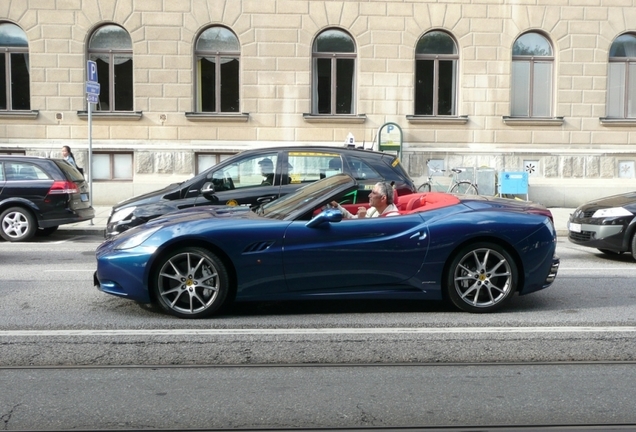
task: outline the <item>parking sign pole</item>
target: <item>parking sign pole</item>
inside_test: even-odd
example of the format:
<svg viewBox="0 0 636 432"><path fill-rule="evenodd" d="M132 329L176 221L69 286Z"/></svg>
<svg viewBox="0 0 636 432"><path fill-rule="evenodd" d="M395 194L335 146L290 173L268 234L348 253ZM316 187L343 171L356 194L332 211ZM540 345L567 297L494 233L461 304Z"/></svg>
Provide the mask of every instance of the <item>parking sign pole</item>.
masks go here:
<svg viewBox="0 0 636 432"><path fill-rule="evenodd" d="M88 168L89 196L89 200L91 208L93 205L93 195L92 172L92 107L92 103L89 99L88 104ZM93 220L92 218L90 224L92 225L94 224Z"/></svg>
<svg viewBox="0 0 636 432"><path fill-rule="evenodd" d="M98 82L97 66L95 61L88 60L87 65L87 75L86 88L88 111L88 172L89 194L89 201L92 208L93 204L93 180L92 171L93 165L92 161L93 157L92 146L92 105L98 101L100 90L100 86ZM95 223L91 220L91 226Z"/></svg>

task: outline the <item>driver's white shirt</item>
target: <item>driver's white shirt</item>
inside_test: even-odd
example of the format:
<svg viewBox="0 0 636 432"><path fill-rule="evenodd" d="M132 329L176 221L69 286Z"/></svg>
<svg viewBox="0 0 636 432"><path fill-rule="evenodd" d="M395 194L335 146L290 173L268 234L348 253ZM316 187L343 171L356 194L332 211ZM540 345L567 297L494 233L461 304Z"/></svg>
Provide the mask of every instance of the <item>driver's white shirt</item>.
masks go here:
<svg viewBox="0 0 636 432"><path fill-rule="evenodd" d="M381 213L374 207L372 206L367 209L366 218L373 218L381 216L394 216L399 215L399 210L393 203L385 208L385 210ZM342 212L344 217L348 219L358 218L358 214L354 215L344 208L338 204L338 209Z"/></svg>

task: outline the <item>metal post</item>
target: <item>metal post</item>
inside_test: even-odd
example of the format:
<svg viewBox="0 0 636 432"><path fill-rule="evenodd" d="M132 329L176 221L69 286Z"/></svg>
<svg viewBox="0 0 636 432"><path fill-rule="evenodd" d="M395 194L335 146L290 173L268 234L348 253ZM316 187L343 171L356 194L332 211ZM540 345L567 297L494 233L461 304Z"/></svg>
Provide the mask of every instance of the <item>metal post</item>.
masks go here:
<svg viewBox="0 0 636 432"><path fill-rule="evenodd" d="M89 100L88 102L88 167L87 167L89 187L89 201L91 208L93 205L93 193L92 170L92 104ZM94 225L94 221L92 218L89 225Z"/></svg>

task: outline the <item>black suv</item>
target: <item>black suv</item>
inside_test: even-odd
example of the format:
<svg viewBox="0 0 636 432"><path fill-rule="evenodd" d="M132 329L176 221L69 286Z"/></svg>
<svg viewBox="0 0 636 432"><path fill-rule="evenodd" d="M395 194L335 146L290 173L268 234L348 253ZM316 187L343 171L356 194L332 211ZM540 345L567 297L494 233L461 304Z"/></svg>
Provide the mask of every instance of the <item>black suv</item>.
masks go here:
<svg viewBox="0 0 636 432"><path fill-rule="evenodd" d="M346 147L294 146L247 150L229 158L184 182L170 185L163 189L125 200L114 206L109 217L105 234L107 238L169 212L195 206L208 205L253 206L262 204L294 191L305 184L342 172L349 174L360 182L361 188L343 199L344 203L368 202L369 192L378 181L393 181L399 195L416 192L416 187L394 154ZM208 193L210 186L214 187L212 193Z"/></svg>
<svg viewBox="0 0 636 432"><path fill-rule="evenodd" d="M62 159L53 159L38 157L0 155L0 235L7 241L15 242L27 240L36 234L41 235L50 235L61 225L94 219L94 210L90 204L88 184L78 170Z"/></svg>

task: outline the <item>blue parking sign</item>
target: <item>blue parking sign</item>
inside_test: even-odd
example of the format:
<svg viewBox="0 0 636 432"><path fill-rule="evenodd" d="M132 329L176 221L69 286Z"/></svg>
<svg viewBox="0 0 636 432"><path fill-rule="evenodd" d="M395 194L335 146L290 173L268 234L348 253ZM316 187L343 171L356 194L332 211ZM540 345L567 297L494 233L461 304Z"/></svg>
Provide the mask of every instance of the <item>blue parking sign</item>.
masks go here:
<svg viewBox="0 0 636 432"><path fill-rule="evenodd" d="M96 82L98 81L98 77L97 66L95 61L88 60L87 63L87 81L90 82Z"/></svg>

